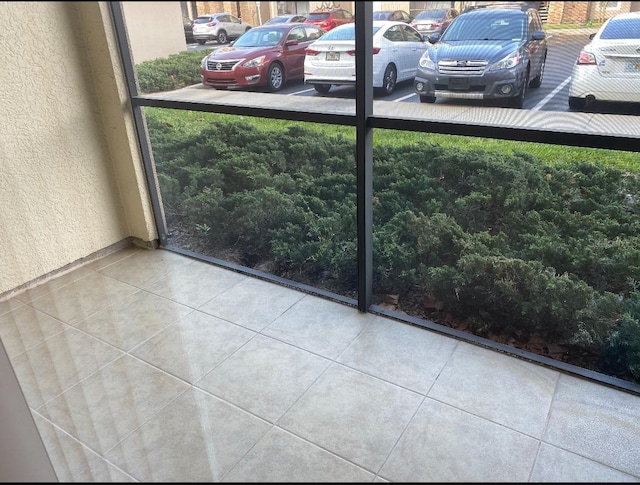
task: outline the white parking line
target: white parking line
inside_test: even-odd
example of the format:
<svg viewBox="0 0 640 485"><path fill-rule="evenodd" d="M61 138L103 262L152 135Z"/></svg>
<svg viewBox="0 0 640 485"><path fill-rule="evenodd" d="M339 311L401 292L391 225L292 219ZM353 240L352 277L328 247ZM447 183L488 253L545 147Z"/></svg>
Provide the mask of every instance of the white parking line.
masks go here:
<svg viewBox="0 0 640 485"><path fill-rule="evenodd" d="M404 101L405 100L414 96L418 96L414 93L412 93L405 96L394 100L394 102Z"/></svg>
<svg viewBox="0 0 640 485"><path fill-rule="evenodd" d="M570 81L571 77L568 77L559 85L535 106L531 109L534 111L540 110Z"/></svg>
<svg viewBox="0 0 640 485"><path fill-rule="evenodd" d="M286 94L288 95L296 95L305 93L309 92L314 91L314 88L310 88L312 89L305 89L300 91L289 93Z"/></svg>

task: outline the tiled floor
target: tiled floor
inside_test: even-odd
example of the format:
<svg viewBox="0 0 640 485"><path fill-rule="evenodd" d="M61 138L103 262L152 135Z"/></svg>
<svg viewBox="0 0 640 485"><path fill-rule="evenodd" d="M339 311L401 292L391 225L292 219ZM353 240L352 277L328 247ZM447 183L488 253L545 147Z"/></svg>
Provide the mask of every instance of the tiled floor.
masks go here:
<svg viewBox="0 0 640 485"><path fill-rule="evenodd" d="M0 302L0 334L60 481L180 481L499 482L640 482L640 397L432 332L378 316L166 251L130 248L108 256Z"/></svg>

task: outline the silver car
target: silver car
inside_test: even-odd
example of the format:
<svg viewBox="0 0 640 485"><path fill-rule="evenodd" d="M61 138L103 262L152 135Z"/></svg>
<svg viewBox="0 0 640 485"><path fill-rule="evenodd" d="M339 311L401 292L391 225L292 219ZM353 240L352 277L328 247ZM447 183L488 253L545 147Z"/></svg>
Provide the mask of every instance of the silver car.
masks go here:
<svg viewBox="0 0 640 485"><path fill-rule="evenodd" d="M252 28L252 25L244 22L239 18L227 13L216 13L200 15L193 21L193 37L200 45L204 45L208 41L214 40L221 44L225 44L232 40L236 39Z"/></svg>

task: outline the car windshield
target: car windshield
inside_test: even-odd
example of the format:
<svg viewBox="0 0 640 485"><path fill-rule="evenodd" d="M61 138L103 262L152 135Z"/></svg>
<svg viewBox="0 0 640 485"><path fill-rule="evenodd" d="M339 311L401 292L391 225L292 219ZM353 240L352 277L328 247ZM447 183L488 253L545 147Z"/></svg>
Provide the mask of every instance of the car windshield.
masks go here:
<svg viewBox="0 0 640 485"><path fill-rule="evenodd" d="M492 15L480 16L470 15L468 16L459 16L451 23L443 35L442 40L445 41L492 40L511 40L515 41L523 39L525 29L524 16L516 16Z"/></svg>
<svg viewBox="0 0 640 485"><path fill-rule="evenodd" d="M440 19L445 17L445 11L443 10L427 10L419 13L415 18L416 19Z"/></svg>
<svg viewBox="0 0 640 485"><path fill-rule="evenodd" d="M385 20L390 17L391 13L389 12L374 12L373 15L373 19L376 20Z"/></svg>
<svg viewBox="0 0 640 485"><path fill-rule="evenodd" d="M349 24L335 28L329 31L322 35L321 40L338 41L347 40L351 41L355 40L355 26L354 22ZM381 27L373 25L373 34L375 34Z"/></svg>
<svg viewBox="0 0 640 485"><path fill-rule="evenodd" d="M287 22L289 19L289 17L275 17L264 23L267 24L271 24L276 23Z"/></svg>
<svg viewBox="0 0 640 485"><path fill-rule="evenodd" d="M639 18L613 19L607 24L600 35L600 39L607 39L611 40L622 39L640 39L640 16Z"/></svg>
<svg viewBox="0 0 640 485"><path fill-rule="evenodd" d="M284 30L280 29L251 29L238 38L233 45L235 47L261 47L274 46L278 44L284 35Z"/></svg>

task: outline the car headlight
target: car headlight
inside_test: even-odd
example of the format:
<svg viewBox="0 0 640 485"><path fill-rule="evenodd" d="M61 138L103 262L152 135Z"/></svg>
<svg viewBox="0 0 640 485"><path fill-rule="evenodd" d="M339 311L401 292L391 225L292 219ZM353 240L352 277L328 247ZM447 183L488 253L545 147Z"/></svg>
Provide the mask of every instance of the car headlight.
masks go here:
<svg viewBox="0 0 640 485"><path fill-rule="evenodd" d="M252 59L244 63L242 67L247 68L259 67L264 64L265 59L264 55Z"/></svg>
<svg viewBox="0 0 640 485"><path fill-rule="evenodd" d="M512 68L516 66L521 62L522 58L519 51L514 51L506 57L495 63L490 67L490 70L507 69Z"/></svg>
<svg viewBox="0 0 640 485"><path fill-rule="evenodd" d="M208 56L205 56L201 61L201 65L200 63L201 68L206 69L206 63Z"/></svg>
<svg viewBox="0 0 640 485"><path fill-rule="evenodd" d="M421 57L419 61L419 66L425 69L433 70L437 69L435 63L431 59L429 53L429 51L426 51Z"/></svg>

